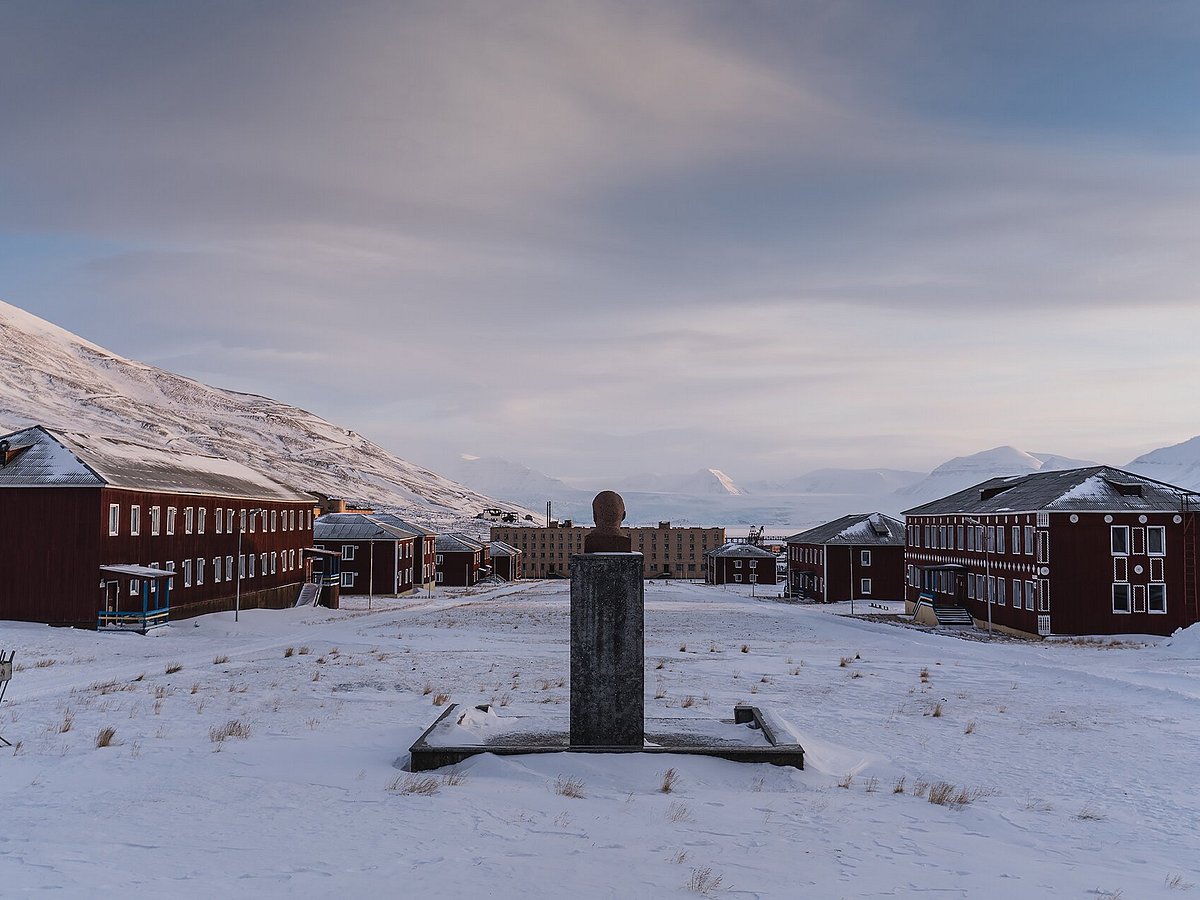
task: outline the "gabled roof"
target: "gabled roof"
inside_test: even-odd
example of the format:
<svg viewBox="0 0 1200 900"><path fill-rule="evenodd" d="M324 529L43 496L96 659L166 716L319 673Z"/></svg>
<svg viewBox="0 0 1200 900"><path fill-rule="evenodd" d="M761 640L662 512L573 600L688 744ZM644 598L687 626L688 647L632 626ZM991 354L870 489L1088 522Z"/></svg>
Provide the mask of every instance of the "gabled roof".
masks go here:
<svg viewBox="0 0 1200 900"><path fill-rule="evenodd" d="M892 545L903 546L905 542L905 528L903 522L878 512L848 515L787 538L788 544L815 544Z"/></svg>
<svg viewBox="0 0 1200 900"><path fill-rule="evenodd" d="M719 557L736 557L767 558L774 559L776 555L759 546L743 543L729 542L708 552L708 556Z"/></svg>
<svg viewBox="0 0 1200 900"><path fill-rule="evenodd" d="M1095 466L1076 469L994 478L940 499L906 510L905 515L965 514L1049 511L1178 511L1187 497L1194 503L1200 498L1194 492L1108 466Z"/></svg>
<svg viewBox="0 0 1200 900"><path fill-rule="evenodd" d="M323 515L314 521L314 541L372 541L376 540L385 541L410 540L418 536L415 532L384 522L379 516L357 513L338 513Z"/></svg>
<svg viewBox="0 0 1200 900"><path fill-rule="evenodd" d="M522 555L523 551L504 542L498 541L490 541L490 551L492 556L513 556Z"/></svg>
<svg viewBox="0 0 1200 900"><path fill-rule="evenodd" d="M436 536L436 532L428 527L413 523L396 515L388 513L372 513L372 517L381 522L410 532L413 534L431 537Z"/></svg>
<svg viewBox="0 0 1200 900"><path fill-rule="evenodd" d="M438 552L479 552L482 548L480 544L466 537L449 534L437 535L434 548Z"/></svg>
<svg viewBox="0 0 1200 900"><path fill-rule="evenodd" d="M311 501L313 496L295 490L241 464L224 458L189 451L150 446L122 438L65 431L50 431L40 425L0 437L10 445L7 463L0 468L0 487L111 487L146 491L204 495L256 500Z"/></svg>

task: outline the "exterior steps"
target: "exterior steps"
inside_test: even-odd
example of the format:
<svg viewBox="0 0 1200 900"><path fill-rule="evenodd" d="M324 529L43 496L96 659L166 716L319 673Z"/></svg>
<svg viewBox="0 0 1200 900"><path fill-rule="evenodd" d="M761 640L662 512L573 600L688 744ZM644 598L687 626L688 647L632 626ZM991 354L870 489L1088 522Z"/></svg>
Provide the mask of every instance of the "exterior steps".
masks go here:
<svg viewBox="0 0 1200 900"><path fill-rule="evenodd" d="M936 615L939 626L968 627L974 627L974 620L967 610L960 606L954 605L934 605L933 610Z"/></svg>
<svg viewBox="0 0 1200 900"><path fill-rule="evenodd" d="M307 582L302 586L294 607L309 606L316 606L319 597L321 584L314 582Z"/></svg>

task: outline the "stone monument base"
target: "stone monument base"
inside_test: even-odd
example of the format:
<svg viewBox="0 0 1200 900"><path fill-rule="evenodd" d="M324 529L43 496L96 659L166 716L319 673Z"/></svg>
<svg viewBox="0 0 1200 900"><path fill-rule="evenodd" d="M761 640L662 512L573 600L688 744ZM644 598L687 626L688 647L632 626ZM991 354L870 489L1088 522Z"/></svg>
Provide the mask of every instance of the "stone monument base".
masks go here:
<svg viewBox="0 0 1200 900"><path fill-rule="evenodd" d="M572 746L568 722L561 717L508 715L500 716L489 704L466 708L452 703L412 746L406 770L416 772L457 764L477 754L516 755L557 752L588 753L642 753L692 755L722 758L738 762L766 763L803 769L804 748L795 741L785 723L757 706L740 705L734 708L732 720L694 718L646 719L642 746Z"/></svg>

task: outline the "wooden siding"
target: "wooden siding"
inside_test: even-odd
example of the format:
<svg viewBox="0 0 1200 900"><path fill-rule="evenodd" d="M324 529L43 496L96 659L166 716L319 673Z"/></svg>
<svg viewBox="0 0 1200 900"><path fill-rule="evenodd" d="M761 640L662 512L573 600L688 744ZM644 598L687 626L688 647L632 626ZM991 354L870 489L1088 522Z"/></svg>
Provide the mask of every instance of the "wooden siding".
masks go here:
<svg viewBox="0 0 1200 900"><path fill-rule="evenodd" d="M438 584L443 587L462 586L472 586L479 581L480 551L441 551L437 555L442 557L442 563L437 566L437 570L442 576L442 580Z"/></svg>
<svg viewBox="0 0 1200 900"><path fill-rule="evenodd" d="M395 540L357 541L323 540L319 546L342 554L341 573L353 573L353 585L343 585L340 591L341 595L387 595L398 596L413 592L418 586L421 559L416 551L417 538ZM346 559L346 549L353 546L353 559Z"/></svg>
<svg viewBox="0 0 1200 900"><path fill-rule="evenodd" d="M707 574L708 582L714 584L747 584L774 585L778 583L776 559L772 558L754 558L718 557L711 561L711 569ZM754 576L753 582L750 576Z"/></svg>

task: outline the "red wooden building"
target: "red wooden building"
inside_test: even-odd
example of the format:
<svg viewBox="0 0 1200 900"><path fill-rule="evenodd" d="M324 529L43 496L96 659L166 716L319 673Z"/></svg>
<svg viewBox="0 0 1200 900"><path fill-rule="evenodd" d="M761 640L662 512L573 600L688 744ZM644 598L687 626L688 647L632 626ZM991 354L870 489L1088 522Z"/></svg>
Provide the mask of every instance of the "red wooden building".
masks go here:
<svg viewBox="0 0 1200 900"><path fill-rule="evenodd" d="M905 594L905 531L903 522L878 512L848 515L787 538L788 592L790 596L827 602L855 599L902 599Z"/></svg>
<svg viewBox="0 0 1200 900"><path fill-rule="evenodd" d="M777 576L776 556L768 550L752 544L730 542L707 552L705 579L708 584L745 584L774 585L778 583Z"/></svg>
<svg viewBox="0 0 1200 900"><path fill-rule="evenodd" d="M425 534L399 523L403 521L385 514L338 513L319 516L314 525L314 539L317 547L337 552L340 556L340 586L342 595L385 595L398 596L411 593L425 586Z"/></svg>
<svg viewBox="0 0 1200 900"><path fill-rule="evenodd" d="M915 614L923 597L930 609L963 607L979 626L991 619L995 628L1023 633L1075 635L1137 633L1166 634L1197 621L1197 494L1114 468L1102 466L993 479L907 511L907 607Z"/></svg>
<svg viewBox="0 0 1200 900"><path fill-rule="evenodd" d="M143 609L143 588L157 606L159 589L125 573L122 565L171 572L169 617L173 619L234 608L235 598L242 608L291 606L306 578L305 549L312 546L312 498L228 459L147 446L119 438L52 431L36 426L0 437L0 618L92 627L100 621L119 623ZM163 580L147 573L151 583Z"/></svg>
<svg viewBox="0 0 1200 900"><path fill-rule="evenodd" d="M473 586L479 582L483 562L483 547L481 543L463 535L443 534L436 537L436 581L439 586Z"/></svg>

